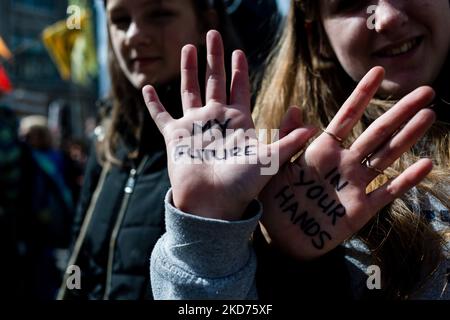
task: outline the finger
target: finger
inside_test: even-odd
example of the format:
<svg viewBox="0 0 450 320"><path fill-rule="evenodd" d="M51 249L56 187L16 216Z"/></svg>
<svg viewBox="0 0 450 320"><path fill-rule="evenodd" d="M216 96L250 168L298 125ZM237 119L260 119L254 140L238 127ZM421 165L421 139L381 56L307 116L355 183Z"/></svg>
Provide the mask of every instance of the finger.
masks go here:
<svg viewBox="0 0 450 320"><path fill-rule="evenodd" d="M364 157L372 153L388 140L395 132L419 110L431 103L434 97L434 91L428 87L421 87L406 96L401 100L392 108L371 124L351 146L350 150L362 157Z"/></svg>
<svg viewBox="0 0 450 320"><path fill-rule="evenodd" d="M383 170L390 166L395 161L405 152L409 150L427 131L431 127L434 122L436 117L434 112L429 109L422 110L413 117L385 146L370 157L370 161L371 165L378 169ZM370 182L374 177L369 177Z"/></svg>
<svg viewBox="0 0 450 320"><path fill-rule="evenodd" d="M270 147L271 154L277 155L278 153L279 159L279 163L282 165L290 159L296 154L303 149L309 139L310 139L318 132L318 128L306 127L296 129L283 138L271 144Z"/></svg>
<svg viewBox="0 0 450 320"><path fill-rule="evenodd" d="M248 65L247 60L244 53L239 50L233 51L232 62L232 79L230 93L230 104L232 105L243 106L247 112L250 112L250 84L248 72Z"/></svg>
<svg viewBox="0 0 450 320"><path fill-rule="evenodd" d="M329 132L342 139L346 138L356 124L360 119L366 107L377 91L383 80L384 74L384 69L381 67L376 67L371 69L359 83L354 91L343 105L327 127L326 131Z"/></svg>
<svg viewBox="0 0 450 320"><path fill-rule="evenodd" d="M373 208L378 211L395 199L401 197L406 192L418 184L431 172L433 165L431 159L422 159L417 162L405 170L401 175L385 184L379 188L371 192L368 196L368 198L371 203Z"/></svg>
<svg viewBox="0 0 450 320"><path fill-rule="evenodd" d="M292 107L289 107L285 115L282 120L280 127L280 139L286 136L291 132L296 129L302 126L302 113L301 111L298 107L294 106L290 106Z"/></svg>
<svg viewBox="0 0 450 320"><path fill-rule="evenodd" d="M200 89L198 78L198 72L197 51L194 45L187 45L183 47L181 57L181 92L183 111L185 112L192 108L197 108L202 106L202 103Z"/></svg>
<svg viewBox="0 0 450 320"><path fill-rule="evenodd" d="M206 83L206 103L212 100L222 104L226 104L226 79L224 63L224 54L223 43L219 32L212 30L207 33L207 60Z"/></svg>
<svg viewBox="0 0 450 320"><path fill-rule="evenodd" d="M146 85L142 90L143 95L145 103L153 120L158 127L162 134L164 129L171 121L172 123L173 119L161 103L157 94L154 88L150 85Z"/></svg>

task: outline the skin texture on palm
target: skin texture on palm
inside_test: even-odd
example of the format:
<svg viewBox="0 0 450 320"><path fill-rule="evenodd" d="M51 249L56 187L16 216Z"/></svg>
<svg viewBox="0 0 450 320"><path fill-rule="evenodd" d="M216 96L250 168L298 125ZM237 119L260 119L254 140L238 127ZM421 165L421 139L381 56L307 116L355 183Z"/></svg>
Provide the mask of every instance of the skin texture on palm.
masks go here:
<svg viewBox="0 0 450 320"><path fill-rule="evenodd" d="M219 33L211 30L207 36L206 103L204 107L201 99L197 71L197 55L195 47L188 45L183 48L181 62L181 93L184 117L174 120L161 104L153 87L147 85L143 89L144 99L151 115L165 139L167 149L169 174L172 187L174 205L181 210L206 217L227 220L241 219L247 206L260 192L270 179L268 175L261 175L262 164L255 160L264 149L274 157L278 157L281 164L289 160L311 136L313 131L306 128L295 129L282 139L270 145L266 145L256 139L256 135L244 135L245 131L255 129L251 116L248 71L245 55L240 51L235 51L232 58L232 78L229 101L227 102L223 44ZM247 159L238 164L234 159L217 159L213 157L207 161L192 164L192 152L187 152L183 146L191 146L190 140L207 133L215 138L210 140L201 139L200 152L206 149L219 152L218 147L231 145L245 151L240 154ZM194 130L196 126L202 128L197 134Z"/></svg>
<svg viewBox="0 0 450 320"><path fill-rule="evenodd" d="M433 99L434 91L427 87L420 88L401 100L398 104L372 124L354 143L349 149L344 149L332 135L345 139L360 119L367 105L377 91L383 79L384 71L381 67L374 68L363 78L353 93L326 129L329 134L323 133L305 150L300 158L292 164L289 160L318 131L295 121L300 111L296 108L290 108L280 130L282 139L270 145L265 145L252 136L241 135L243 131L254 128L250 110L248 71L245 55L239 51L234 52L232 59L232 79L229 102L226 95L223 47L220 35L215 31L210 31L207 37L206 103L203 108L198 82L196 48L189 45L182 49L181 70L182 80L181 89L184 117L174 120L161 104L153 87L144 86L143 93L149 112L163 135L167 146L169 175L171 180L174 205L182 211L214 219L231 220L241 219L246 207L257 196L264 206L263 224L276 245L299 259L311 259L325 254L363 227L379 209L417 184L430 172L432 165L430 160L424 159L413 165L400 175L379 189L367 194L366 187L379 173L361 164L370 155L371 165L380 169L385 169L418 140L434 121L434 112L423 108ZM193 153L186 150L190 140L205 133L215 136L213 140L201 141L200 150L216 150L220 146L237 146L244 150L248 146L252 146L252 152L242 154L248 160L257 157L260 150L265 148L277 156L284 165L274 178L260 174L261 164L250 161L243 163L212 157L206 161L201 155L199 164L181 160L192 160Z"/></svg>
<svg viewBox="0 0 450 320"><path fill-rule="evenodd" d="M374 122L352 145L349 149L344 149L336 139L324 132L308 147L299 159L284 166L265 188L259 197L264 207L263 224L275 245L301 260L316 258L331 250L358 231L384 206L420 182L432 169L431 159L423 159L411 166L400 175L377 190L367 193L367 186L380 173L364 165L364 161L368 156L372 166L381 170L386 169L418 140L434 122L435 116L433 111L423 108L431 102L434 96L433 90L428 87L421 87L405 97L390 110ZM353 127L359 120L365 108L378 89L384 74L383 69L378 67L371 70L365 77L325 130L345 140ZM298 109L290 109L283 124L282 132L289 132L289 128L298 127L302 123L296 123L291 119L299 119L291 113L299 113Z"/></svg>

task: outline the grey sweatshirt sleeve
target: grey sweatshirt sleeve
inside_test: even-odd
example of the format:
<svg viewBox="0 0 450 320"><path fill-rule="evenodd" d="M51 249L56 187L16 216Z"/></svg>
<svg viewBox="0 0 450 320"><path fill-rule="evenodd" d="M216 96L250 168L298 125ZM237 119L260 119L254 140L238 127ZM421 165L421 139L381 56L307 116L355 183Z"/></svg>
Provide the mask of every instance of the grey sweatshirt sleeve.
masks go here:
<svg viewBox="0 0 450 320"><path fill-rule="evenodd" d="M251 216L247 220L233 221L225 221L200 217L183 212L172 206L172 194L170 189L165 198L165 209L166 233L159 239L152 252L150 266L150 275L154 299L257 299L255 280L256 266L256 257L251 244L251 235L255 228L261 215L262 205L255 199L247 209L246 216Z"/></svg>

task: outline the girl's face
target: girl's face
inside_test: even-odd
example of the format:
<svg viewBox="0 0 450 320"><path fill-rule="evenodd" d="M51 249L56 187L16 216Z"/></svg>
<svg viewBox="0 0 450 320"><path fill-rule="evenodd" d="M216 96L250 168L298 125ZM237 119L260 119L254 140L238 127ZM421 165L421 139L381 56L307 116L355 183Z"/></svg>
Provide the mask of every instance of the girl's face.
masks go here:
<svg viewBox="0 0 450 320"><path fill-rule="evenodd" d="M359 81L369 69L375 66L383 66L386 71L386 77L383 82L379 93L384 96L388 96L396 98L403 96L421 85L431 85L436 79L444 64L450 49L450 5L449 0L351 0L320 0L321 19L333 51L343 68L355 81Z"/></svg>
<svg viewBox="0 0 450 320"><path fill-rule="evenodd" d="M108 25L113 51L122 71L135 88L140 89L146 84L163 84L177 77L180 69L180 53L183 46L189 43L198 46L201 42L202 36L197 19L197 15L193 6L193 1L181 0L107 0L107 9Z"/></svg>

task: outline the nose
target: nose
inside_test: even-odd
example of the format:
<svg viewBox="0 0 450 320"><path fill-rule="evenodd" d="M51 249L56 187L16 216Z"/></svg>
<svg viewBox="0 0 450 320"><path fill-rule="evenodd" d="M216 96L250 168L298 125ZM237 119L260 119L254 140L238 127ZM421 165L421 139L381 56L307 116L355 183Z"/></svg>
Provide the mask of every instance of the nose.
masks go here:
<svg viewBox="0 0 450 320"><path fill-rule="evenodd" d="M408 21L408 17L406 13L402 4L403 1L387 0L382 0L378 2L378 4L375 13L375 28L376 32L381 33L398 28L404 25Z"/></svg>
<svg viewBox="0 0 450 320"><path fill-rule="evenodd" d="M134 21L132 21L129 26L127 32L126 37L127 35L128 44L133 46L144 45L148 45L150 42L150 37L138 23Z"/></svg>

